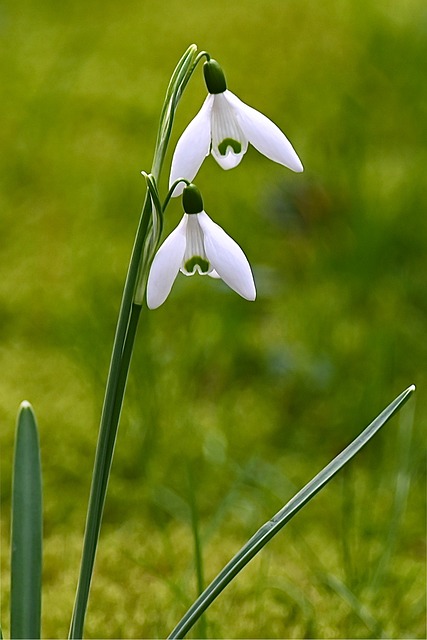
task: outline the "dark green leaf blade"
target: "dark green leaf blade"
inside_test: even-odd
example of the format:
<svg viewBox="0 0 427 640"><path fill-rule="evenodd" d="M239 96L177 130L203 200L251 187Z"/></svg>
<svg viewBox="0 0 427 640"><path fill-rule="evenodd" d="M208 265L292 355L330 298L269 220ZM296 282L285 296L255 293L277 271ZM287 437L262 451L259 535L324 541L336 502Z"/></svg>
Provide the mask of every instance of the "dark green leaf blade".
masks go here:
<svg viewBox="0 0 427 640"><path fill-rule="evenodd" d="M35 416L30 403L22 402L18 416L16 434L12 496L12 541L11 564L11 638L40 638L41 630L41 591L42 569L42 487L39 439Z"/></svg>
<svg viewBox="0 0 427 640"><path fill-rule="evenodd" d="M193 626L197 620L223 590L246 565L294 516L305 505L355 456L380 429L403 405L409 398L415 390L415 386L411 385L394 400L372 421L369 426L293 497L287 504L259 529L222 570L193 604L167 638L183 638Z"/></svg>

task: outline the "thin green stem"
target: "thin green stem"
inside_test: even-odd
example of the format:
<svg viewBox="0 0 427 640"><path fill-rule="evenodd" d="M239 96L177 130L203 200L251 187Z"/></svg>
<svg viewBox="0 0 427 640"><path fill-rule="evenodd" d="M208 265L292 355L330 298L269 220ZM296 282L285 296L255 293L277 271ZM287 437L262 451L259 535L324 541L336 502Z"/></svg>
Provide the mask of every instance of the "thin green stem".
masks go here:
<svg viewBox="0 0 427 640"><path fill-rule="evenodd" d="M183 178L180 178L173 183L169 189L169 190L162 206L163 213L166 209L172 196L175 189L181 182L184 182L187 186L191 185L189 181Z"/></svg>
<svg viewBox="0 0 427 640"><path fill-rule="evenodd" d="M141 310L142 309L141 305L132 304L128 328L124 345L119 377L118 380L116 396L116 402L113 413L113 423L118 424L119 422L128 375L136 336Z"/></svg>
<svg viewBox="0 0 427 640"><path fill-rule="evenodd" d="M148 252L148 258L161 233L162 221L154 221L153 215L162 215L160 200L157 204L159 212L153 212L151 196L148 189L140 218L126 278L114 341L102 412L88 507L80 572L69 635L70 638L82 638L85 618L102 519L118 428L132 352L137 329L141 305L136 303L135 294L139 280L146 281L146 273L141 273L141 263L143 256L147 254L146 242L153 244ZM158 181L170 137L175 111L182 92L193 72L196 48L193 44L184 54L174 71L168 87L162 111L151 173L155 183L150 183L151 191L155 188ZM144 265L144 272L149 268L149 259ZM143 295L140 291L142 303Z"/></svg>
<svg viewBox="0 0 427 640"><path fill-rule="evenodd" d="M162 213L163 209L160 202L160 198L157 187L156 180L152 174L148 174L143 171L141 173L146 180L147 186L150 193L151 198L156 210L160 213Z"/></svg>
<svg viewBox="0 0 427 640"><path fill-rule="evenodd" d="M205 57L206 59L206 61L210 61L211 57L209 53L206 51L202 51L200 52L199 52L195 59L194 64L197 65L202 58Z"/></svg>
<svg viewBox="0 0 427 640"><path fill-rule="evenodd" d="M194 475L191 466L188 466L189 498L189 502L192 532L193 536L194 550L195 565L197 584L197 594L200 595L204 589L204 569L202 547L201 541L199 517L196 499ZM206 620L205 616L201 616L199 625L198 638L207 638Z"/></svg>
<svg viewBox="0 0 427 640"><path fill-rule="evenodd" d="M125 349L130 327L135 335L137 325L130 323L133 305L133 296L138 274L139 262L151 214L151 202L147 195L142 212L128 269L118 320L105 394L90 494L80 573L69 637L74 638L82 638L85 617L102 518L117 432L118 424L123 400L128 368L130 361L130 354L124 359ZM127 370L123 369L126 363L128 357Z"/></svg>

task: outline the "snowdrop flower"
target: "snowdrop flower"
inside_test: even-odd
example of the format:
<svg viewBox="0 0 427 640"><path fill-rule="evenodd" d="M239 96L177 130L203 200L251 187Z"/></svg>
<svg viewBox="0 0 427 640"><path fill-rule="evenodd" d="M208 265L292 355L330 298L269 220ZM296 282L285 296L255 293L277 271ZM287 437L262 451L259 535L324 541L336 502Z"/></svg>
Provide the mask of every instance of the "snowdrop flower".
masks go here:
<svg viewBox="0 0 427 640"><path fill-rule="evenodd" d="M222 279L229 287L248 300L254 300L256 296L255 284L248 260L240 247L221 227L214 223L204 210L201 196L196 186L192 184L184 188L183 197L184 214L180 223L166 239L157 252L152 263L147 284L147 304L150 309L158 308L167 298L179 271L188 277L196 273Z"/></svg>
<svg viewBox="0 0 427 640"><path fill-rule="evenodd" d="M222 169L231 169L239 164L250 143L260 152L270 159L297 172L303 172L303 165L289 141L279 128L265 116L243 102L228 89L223 71L215 60L211 59L204 64L205 81L209 93L201 109L182 134L177 144L172 161L170 180L170 186L181 177L191 182L197 173L205 157L211 153ZM177 196L182 193L183 186L179 184L172 195Z"/></svg>

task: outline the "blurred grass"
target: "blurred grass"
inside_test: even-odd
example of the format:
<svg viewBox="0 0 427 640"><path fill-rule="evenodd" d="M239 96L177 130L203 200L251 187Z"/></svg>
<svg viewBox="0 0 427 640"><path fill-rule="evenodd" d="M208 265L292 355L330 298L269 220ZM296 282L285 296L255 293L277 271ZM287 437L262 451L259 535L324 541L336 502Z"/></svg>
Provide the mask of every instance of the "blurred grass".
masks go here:
<svg viewBox="0 0 427 640"><path fill-rule="evenodd" d="M258 301L251 305L211 279L179 278L166 305L142 318L116 452L87 623L87 637L161 637L168 633L196 593L187 480L190 466L199 485L195 496L204 543L205 578L209 581L257 527L348 442L406 385L417 383L416 408L408 406L400 420L413 429L406 460L401 454L402 432L396 419L325 493L316 498L218 600L207 616L209 637L425 638L425 451L427 344L425 149L427 98L423 72L427 49L427 13L423 2L276 0L203 3L102 2L7 1L0 6L1 139L0 174L0 313L2 375L0 381L2 501L2 624L7 636L9 512L14 425L17 408L24 398L33 403L40 428L45 497L44 637L65 637L71 613L105 377L124 276L144 192L140 169L149 170L159 113L168 78L178 58L192 41L223 64L231 91L275 120L292 140L307 170L299 176L272 164L250 149L239 169L223 173L209 157L197 177L209 213L243 246L255 270ZM174 141L201 104L205 92L200 74L195 75L177 115ZM394 498L398 473L405 478L409 492L396 526ZM396 535L381 583L374 578L387 553L392 525ZM166 232L176 224L181 214L179 203L169 208Z"/></svg>

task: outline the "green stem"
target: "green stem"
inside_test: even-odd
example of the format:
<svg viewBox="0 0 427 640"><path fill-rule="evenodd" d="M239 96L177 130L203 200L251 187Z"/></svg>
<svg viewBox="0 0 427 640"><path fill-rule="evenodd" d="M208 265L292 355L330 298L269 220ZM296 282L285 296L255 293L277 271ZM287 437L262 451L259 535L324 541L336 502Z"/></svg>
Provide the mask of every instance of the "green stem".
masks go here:
<svg viewBox="0 0 427 640"><path fill-rule="evenodd" d="M129 368L141 307L134 302L139 275L145 283L146 273L140 274L141 263L144 247L152 225L152 201L148 190L139 223L126 278L114 341L102 412L88 507L80 571L69 635L73 639L82 638L85 618L106 495ZM175 69L168 87L162 111L151 173L155 181L158 181L170 137L175 111L183 90L195 68L194 60L197 48L193 44L185 52ZM157 228L160 235L161 223Z"/></svg>
<svg viewBox="0 0 427 640"><path fill-rule="evenodd" d="M116 401L113 412L112 420L115 425L119 423L122 406L131 360L135 340L141 311L142 305L132 304L128 328L123 348L123 354L121 363L120 372L117 383Z"/></svg>
<svg viewBox="0 0 427 640"><path fill-rule="evenodd" d="M200 528L198 510L196 501L194 475L190 465L188 468L189 492L189 501L194 548L195 565L197 582L197 592L199 596L204 591L204 572L202 548L200 533ZM201 616L197 637L200 639L207 637L206 619L205 616Z"/></svg>
<svg viewBox="0 0 427 640"><path fill-rule="evenodd" d="M151 202L147 196L142 212L129 265L118 319L105 395L93 473L84 540L80 573L69 636L71 638L82 638L85 617L102 518L120 415L133 344L136 332L139 316L133 304L133 296L138 274L140 256L148 227L151 210Z"/></svg>

